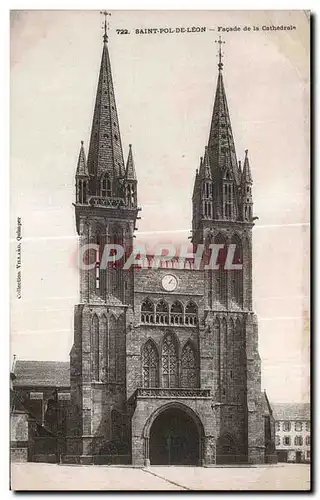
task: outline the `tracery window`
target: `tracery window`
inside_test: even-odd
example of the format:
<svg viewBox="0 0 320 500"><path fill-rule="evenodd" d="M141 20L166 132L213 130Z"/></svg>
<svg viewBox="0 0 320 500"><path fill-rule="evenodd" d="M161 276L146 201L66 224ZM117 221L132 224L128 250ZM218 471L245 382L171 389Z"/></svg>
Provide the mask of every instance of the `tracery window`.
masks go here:
<svg viewBox="0 0 320 500"><path fill-rule="evenodd" d="M197 307L193 302L189 302L186 307L185 312L185 324L187 325L191 325L193 326L197 324Z"/></svg>
<svg viewBox="0 0 320 500"><path fill-rule="evenodd" d="M154 305L150 299L147 299L142 303L141 308L141 322L149 324L150 323L154 323Z"/></svg>
<svg viewBox="0 0 320 500"><path fill-rule="evenodd" d="M181 359L181 386L187 388L194 388L198 386L197 373L197 366L196 355L195 351L188 342L183 349Z"/></svg>
<svg viewBox="0 0 320 500"><path fill-rule="evenodd" d="M162 347L162 386L165 388L173 388L178 387L178 363L177 348L175 340L172 334L168 333L164 339Z"/></svg>
<svg viewBox="0 0 320 500"><path fill-rule="evenodd" d="M179 324L183 324L183 308L180 302L176 301L171 307L170 314L170 323L178 325Z"/></svg>
<svg viewBox="0 0 320 500"><path fill-rule="evenodd" d="M153 342L149 339L143 348L142 357L142 377L143 387L159 387L159 364L158 353L156 347Z"/></svg>
<svg viewBox="0 0 320 500"><path fill-rule="evenodd" d="M164 300L160 300L156 307L156 323L161 324L169 324L169 309L167 304Z"/></svg>

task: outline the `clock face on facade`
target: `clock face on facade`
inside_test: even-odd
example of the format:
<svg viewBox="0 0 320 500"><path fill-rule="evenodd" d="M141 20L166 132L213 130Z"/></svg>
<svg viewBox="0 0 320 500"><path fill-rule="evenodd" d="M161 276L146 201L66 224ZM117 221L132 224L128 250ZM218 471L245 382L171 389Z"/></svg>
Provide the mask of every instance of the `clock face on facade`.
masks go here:
<svg viewBox="0 0 320 500"><path fill-rule="evenodd" d="M168 274L169 275L165 275L162 279L162 286L166 291L170 292L175 290L177 286L177 280L175 276Z"/></svg>

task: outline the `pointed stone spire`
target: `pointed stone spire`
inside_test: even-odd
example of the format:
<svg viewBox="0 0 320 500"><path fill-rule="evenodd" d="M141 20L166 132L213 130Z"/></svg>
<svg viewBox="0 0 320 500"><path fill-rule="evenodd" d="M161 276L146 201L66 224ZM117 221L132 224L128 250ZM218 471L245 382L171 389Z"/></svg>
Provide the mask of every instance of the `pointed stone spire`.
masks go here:
<svg viewBox="0 0 320 500"><path fill-rule="evenodd" d="M245 157L243 170L242 177L242 182L245 183L252 183L253 181L250 168L248 156L248 149L246 149L245 152Z"/></svg>
<svg viewBox="0 0 320 500"><path fill-rule="evenodd" d="M114 179L124 176L124 164L119 125L113 83L109 53L106 34L105 32L97 91L95 104L91 134L88 156L88 169L91 176L99 177L103 174L107 174Z"/></svg>
<svg viewBox="0 0 320 500"><path fill-rule="evenodd" d="M136 180L136 175L134 161L133 162L132 146L133 145L129 144L129 150L127 162L126 166L125 177L126 180Z"/></svg>
<svg viewBox="0 0 320 500"><path fill-rule="evenodd" d="M200 157L200 162L199 171L198 175L199 179L202 179L204 174L204 168L203 157Z"/></svg>
<svg viewBox="0 0 320 500"><path fill-rule="evenodd" d="M208 148L206 145L205 150L205 152L203 164L203 179L210 180L212 180L211 170L209 158Z"/></svg>
<svg viewBox="0 0 320 500"><path fill-rule="evenodd" d="M226 164L230 164L235 181L239 185L241 181L236 155L234 141L232 132L231 123L227 101L223 79L223 64L221 60L221 44L219 50L219 62L218 66L219 70L216 91L212 118L208 144L210 161L212 173L214 179L220 175L222 170Z"/></svg>
<svg viewBox="0 0 320 500"><path fill-rule="evenodd" d="M85 153L84 148L83 141L81 141L80 151L79 154L77 166L76 175L79 176L88 176L88 171L87 166Z"/></svg>

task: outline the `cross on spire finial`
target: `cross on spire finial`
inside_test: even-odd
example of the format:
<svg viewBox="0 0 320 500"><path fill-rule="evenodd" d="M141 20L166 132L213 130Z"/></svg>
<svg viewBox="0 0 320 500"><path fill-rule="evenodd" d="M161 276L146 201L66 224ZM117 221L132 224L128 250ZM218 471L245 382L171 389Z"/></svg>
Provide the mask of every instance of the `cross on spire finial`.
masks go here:
<svg viewBox="0 0 320 500"><path fill-rule="evenodd" d="M109 26L107 22L107 16L111 16L111 13L110 13L106 11L100 11L100 14L104 15L105 18L103 26L104 32L103 39L104 43L106 43L108 42L108 38L107 31L109 28Z"/></svg>
<svg viewBox="0 0 320 500"><path fill-rule="evenodd" d="M226 41L221 40L221 36L219 36L219 40L215 40L215 43L218 43L219 45L218 53L219 61L218 67L220 72L223 68L223 65L222 60L223 56L221 48L222 44L226 43L224 42Z"/></svg>

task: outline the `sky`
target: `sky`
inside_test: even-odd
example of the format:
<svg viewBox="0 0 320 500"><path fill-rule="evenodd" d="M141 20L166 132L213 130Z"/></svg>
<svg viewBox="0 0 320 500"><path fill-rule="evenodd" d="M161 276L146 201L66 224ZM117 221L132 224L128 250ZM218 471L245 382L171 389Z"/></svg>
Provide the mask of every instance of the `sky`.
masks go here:
<svg viewBox="0 0 320 500"><path fill-rule="evenodd" d="M294 11L112 11L109 34L109 47L124 156L128 155L128 144L132 143L138 181L138 197L142 218L138 223L137 239L149 242L187 243L191 224L191 200L195 171L207 143L217 77L217 39L220 33L224 39L224 80L238 160L244 160L244 150L248 149L253 178L254 215L258 217L253 233L254 309L259 319L259 349L262 361L262 386L274 402L309 401L309 67L309 24L305 12ZM79 280L75 260L77 241L74 213L75 172L81 139L87 152L102 49L102 18L97 11L17 11L11 13L10 143L11 171L11 355L16 354L18 359L68 360L73 338L73 308L79 299ZM206 27L205 33L135 34L136 29L191 27ZM18 216L22 223L21 258L21 298L17 298L16 229ZM294 30L261 30L272 25L296 26ZM240 27L238 31L218 32L219 27ZM128 30L129 34L119 34L118 30Z"/></svg>

